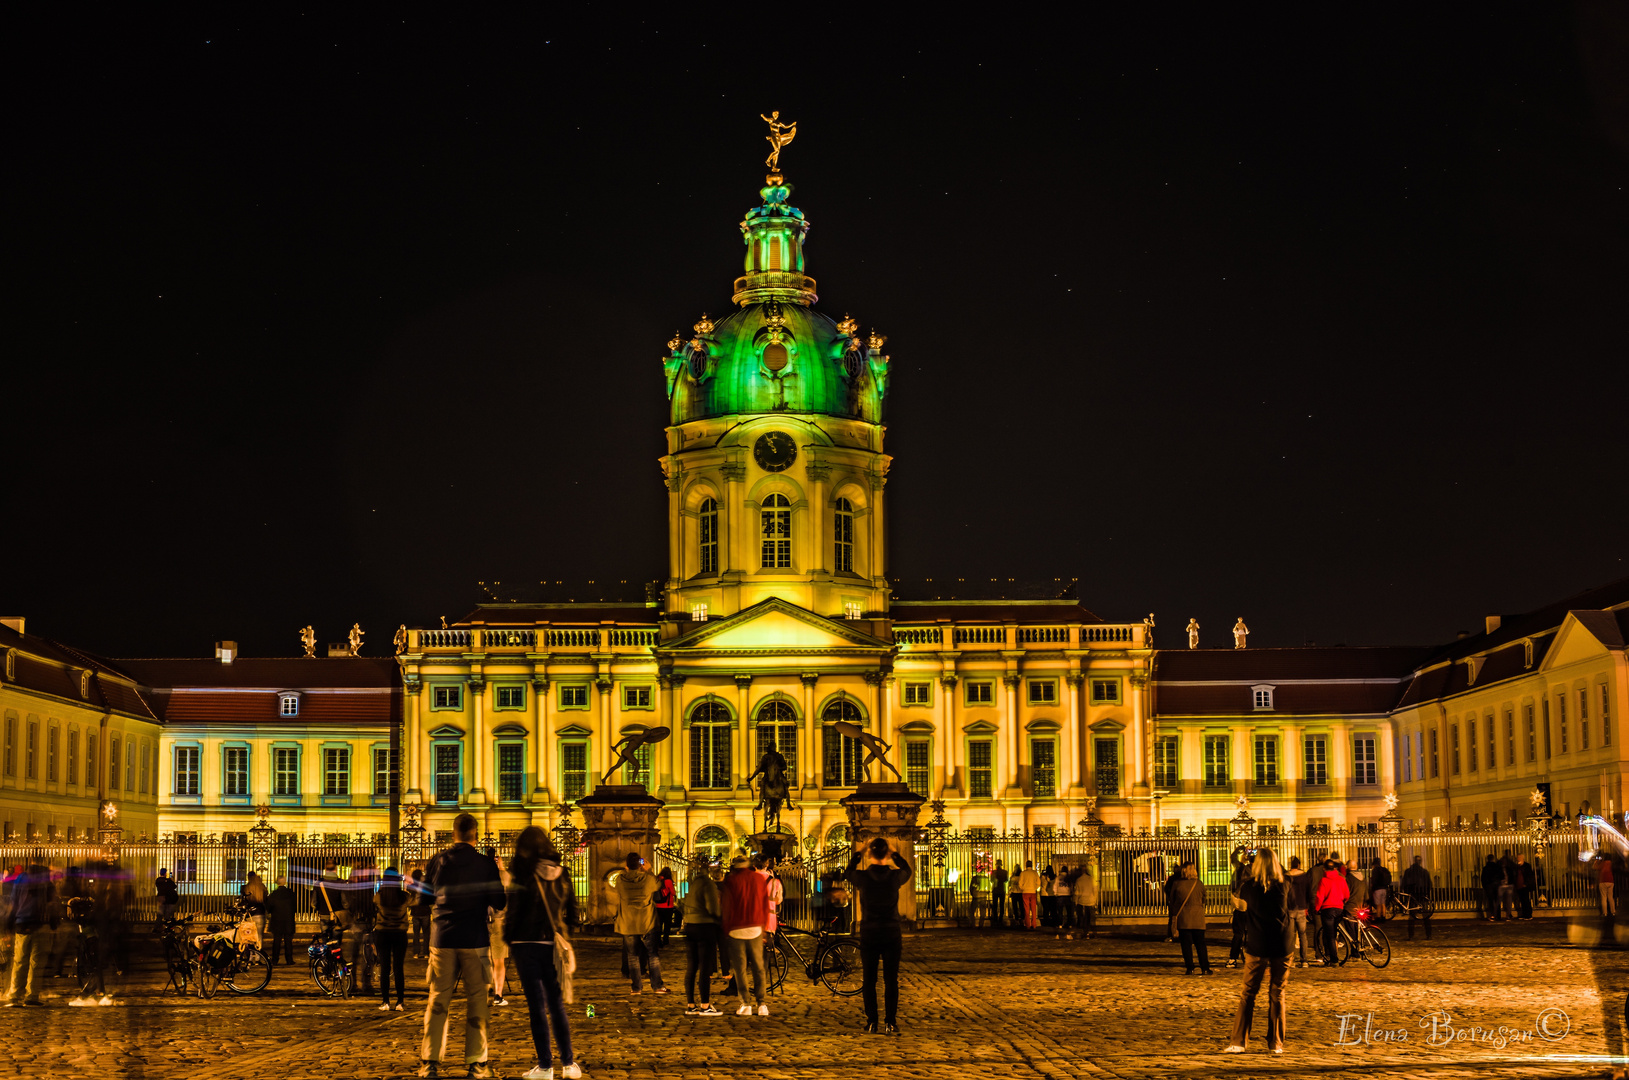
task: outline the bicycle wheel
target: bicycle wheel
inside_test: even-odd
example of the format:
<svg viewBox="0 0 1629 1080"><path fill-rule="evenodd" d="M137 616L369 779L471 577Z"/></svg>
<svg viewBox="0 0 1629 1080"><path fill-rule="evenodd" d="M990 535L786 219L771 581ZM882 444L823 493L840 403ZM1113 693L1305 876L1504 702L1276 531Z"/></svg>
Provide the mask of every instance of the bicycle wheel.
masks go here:
<svg viewBox="0 0 1629 1080"><path fill-rule="evenodd" d="M242 948L226 980L228 987L238 994L254 994L265 988L271 976L271 967L265 955L256 947L250 945Z"/></svg>
<svg viewBox="0 0 1629 1080"><path fill-rule="evenodd" d="M1371 926L1365 926L1360 929L1361 948L1364 958L1376 969L1387 967L1391 958L1391 949L1388 938L1381 929Z"/></svg>
<svg viewBox="0 0 1629 1080"><path fill-rule="evenodd" d="M215 997L221 983L221 974L205 965L200 965L196 971L196 983L199 997L207 1000Z"/></svg>
<svg viewBox="0 0 1629 1080"><path fill-rule="evenodd" d="M1345 927L1341 927L1337 932L1335 940L1336 950L1335 962L1343 966L1359 949L1353 941Z"/></svg>
<svg viewBox="0 0 1629 1080"><path fill-rule="evenodd" d="M180 994L186 994L191 976L191 968L181 950L173 941L165 940L165 954L167 973L170 981L166 985L165 990L172 984Z"/></svg>
<svg viewBox="0 0 1629 1080"><path fill-rule="evenodd" d="M841 996L852 996L861 992L863 985L862 962L860 952L856 944L847 940L829 943L821 948L814 961L820 979L832 992Z"/></svg>
<svg viewBox="0 0 1629 1080"><path fill-rule="evenodd" d="M776 940L772 938L766 942L764 953L766 973L767 991L774 991L781 988L786 976L788 965L787 957Z"/></svg>
<svg viewBox="0 0 1629 1080"><path fill-rule="evenodd" d="M1433 898L1427 897L1419 902L1418 907L1425 916L1429 918L1435 913L1435 903Z"/></svg>
<svg viewBox="0 0 1629 1080"><path fill-rule="evenodd" d="M312 961L311 972L314 983L327 997L343 997L348 996L349 971L327 959L317 959Z"/></svg>

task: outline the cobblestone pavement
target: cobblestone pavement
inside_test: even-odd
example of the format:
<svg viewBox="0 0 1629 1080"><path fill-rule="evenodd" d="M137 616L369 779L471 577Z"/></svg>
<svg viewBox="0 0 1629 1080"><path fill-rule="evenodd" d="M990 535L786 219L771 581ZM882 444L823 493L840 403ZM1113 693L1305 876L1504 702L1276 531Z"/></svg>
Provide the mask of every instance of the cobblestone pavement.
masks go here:
<svg viewBox="0 0 1629 1080"><path fill-rule="evenodd" d="M574 1039L590 1080L723 1077L846 1078L858 1064L884 1080L993 1075L1027 1078L1170 1077L1562 1077L1607 1075L1608 1039L1622 1040L1621 1018L1629 982L1629 951L1575 948L1562 919L1507 927L1441 920L1432 943L1397 941L1390 967L1292 970L1288 989L1290 1046L1283 1057L1269 1056L1260 1037L1266 1021L1258 1004L1256 1039L1247 1054L1221 1056L1237 1000L1238 973L1219 966L1213 979L1183 977L1175 946L1127 933L1085 941L1057 941L1051 932L933 933L906 938L900 1038L864 1036L859 998L843 999L804 982L772 997L770 1018L683 1018L681 946L667 950L667 975L678 993L630 998L609 941L581 938L577 1004L571 1010ZM0 1011L8 1051L0 1075L209 1079L411 1076L422 1019L423 989L410 988L408 1013L379 1013L373 1000L330 1001L316 993L304 969L281 968L264 995L201 1001L158 994L155 981L133 978L110 1007L70 1007L53 994L50 1008ZM494 1008L492 1061L502 1076L517 1077L532 1064L525 1009L518 991L507 1008ZM1432 1045L1421 1019L1444 1010L1464 1035L1451 1045ZM1501 1027L1534 1034L1497 1046L1469 1034ZM1212 931L1213 962L1226 959L1222 932ZM461 1024L454 1022L451 1050L461 1052ZM1404 1041L1383 1041L1388 1030L1406 1033ZM1343 1040L1341 1014L1353 1014Z"/></svg>

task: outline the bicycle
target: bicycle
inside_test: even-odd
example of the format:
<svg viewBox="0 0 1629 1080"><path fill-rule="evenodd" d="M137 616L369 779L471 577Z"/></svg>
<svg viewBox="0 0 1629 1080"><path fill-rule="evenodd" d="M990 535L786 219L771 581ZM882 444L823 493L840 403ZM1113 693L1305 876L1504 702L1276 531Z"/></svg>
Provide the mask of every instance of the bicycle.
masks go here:
<svg viewBox="0 0 1629 1080"><path fill-rule="evenodd" d="M192 915L162 921L155 927L155 934L159 937L164 956L168 979L163 991L173 987L182 995L188 994L193 983L193 967L188 949L189 931Z"/></svg>
<svg viewBox="0 0 1629 1080"><path fill-rule="evenodd" d="M229 930L221 923L206 923L206 934L190 939L190 944L197 952L188 954L189 965L193 971L197 990L201 997L213 998L222 983L237 994L256 994L268 985L271 973L270 963L258 945L259 934L255 924L248 919L240 904L232 914L235 922Z"/></svg>
<svg viewBox="0 0 1629 1080"><path fill-rule="evenodd" d="M1334 964L1342 966L1354 956L1363 958L1375 969L1385 968L1392 958L1389 940L1383 931L1369 922L1371 911L1367 908L1359 908L1355 912L1345 913L1336 925ZM1317 946L1317 954L1324 959L1322 939L1320 934Z"/></svg>
<svg viewBox="0 0 1629 1080"><path fill-rule="evenodd" d="M310 960L310 973L315 984L327 997L349 998L354 990L354 973L352 965L346 964L343 959L343 934L334 921L328 921L314 936L306 952Z"/></svg>
<svg viewBox="0 0 1629 1080"><path fill-rule="evenodd" d="M1428 896L1417 900L1410 894L1394 890L1388 893L1386 908L1389 917L1398 918L1418 913L1429 919L1435 912L1434 900Z"/></svg>
<svg viewBox="0 0 1629 1080"><path fill-rule="evenodd" d="M814 933L793 929L793 933L814 940L809 958L787 934L787 928L780 926L765 944L765 964L769 991L778 990L784 982L789 967L788 954L796 957L799 965L811 982L821 982L832 992L840 996L852 996L860 993L863 986L861 953L852 936L835 932L830 928L838 921L834 919Z"/></svg>

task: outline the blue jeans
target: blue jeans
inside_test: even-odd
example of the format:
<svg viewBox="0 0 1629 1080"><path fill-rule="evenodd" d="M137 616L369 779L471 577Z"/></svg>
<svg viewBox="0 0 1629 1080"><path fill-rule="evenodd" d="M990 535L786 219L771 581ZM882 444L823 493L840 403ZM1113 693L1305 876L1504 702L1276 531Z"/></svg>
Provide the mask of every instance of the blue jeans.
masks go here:
<svg viewBox="0 0 1629 1080"><path fill-rule="evenodd" d="M525 994L538 1065L551 1069L550 1030L551 1025L560 1049L562 1065L573 1063L574 1059L562 992L555 969L554 946L550 943L520 942L510 944L510 953L516 964L517 976Z"/></svg>
<svg viewBox="0 0 1629 1080"><path fill-rule="evenodd" d="M642 953L648 962L649 972L653 989L662 990L664 986L658 953L655 942L657 932L654 928L642 935L622 934L624 957L632 982L632 988L636 993L644 989L639 958Z"/></svg>

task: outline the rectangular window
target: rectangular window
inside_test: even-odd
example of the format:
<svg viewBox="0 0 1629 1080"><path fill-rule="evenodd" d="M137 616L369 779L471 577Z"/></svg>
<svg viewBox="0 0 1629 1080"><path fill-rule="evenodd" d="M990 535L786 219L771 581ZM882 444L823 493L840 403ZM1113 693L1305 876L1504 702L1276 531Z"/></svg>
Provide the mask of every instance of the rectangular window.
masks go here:
<svg viewBox="0 0 1629 1080"><path fill-rule="evenodd" d="M1273 690L1269 688L1256 688L1253 692L1253 705L1255 710L1273 710Z"/></svg>
<svg viewBox="0 0 1629 1080"><path fill-rule="evenodd" d="M1327 749L1326 740L1322 737L1306 737L1303 744L1304 756L1303 780L1306 785L1321 786L1328 784L1327 763Z"/></svg>
<svg viewBox="0 0 1629 1080"><path fill-rule="evenodd" d="M580 684L561 685L559 689L560 708L565 709L588 708L588 686Z"/></svg>
<svg viewBox="0 0 1629 1080"><path fill-rule="evenodd" d="M692 723L690 746L690 787L706 789L729 789L732 784L730 730L726 723L701 724Z"/></svg>
<svg viewBox="0 0 1629 1080"><path fill-rule="evenodd" d="M1600 711L1599 709L1602 724L1602 747L1612 746L1612 724L1610 714L1610 699L1608 686L1603 682L1599 687Z"/></svg>
<svg viewBox="0 0 1629 1080"><path fill-rule="evenodd" d="M435 686L433 692L433 708L458 710L462 708L462 687L454 686Z"/></svg>
<svg viewBox="0 0 1629 1080"><path fill-rule="evenodd" d="M646 684L641 686L624 686L623 691L623 709L650 709L652 704L652 688Z"/></svg>
<svg viewBox="0 0 1629 1080"><path fill-rule="evenodd" d="M1277 739L1273 737L1256 737L1254 741L1254 783L1260 786L1276 786L1279 782Z"/></svg>
<svg viewBox="0 0 1629 1080"><path fill-rule="evenodd" d="M70 785L77 785L79 748L79 733L77 729L72 729L68 732L66 747L66 782Z"/></svg>
<svg viewBox="0 0 1629 1080"><path fill-rule="evenodd" d="M1531 704L1524 706L1524 712L1526 724L1527 744L1527 760L1531 762L1536 761L1536 743L1534 709Z"/></svg>
<svg viewBox="0 0 1629 1080"><path fill-rule="evenodd" d="M822 776L824 785L835 787L854 787L861 781L860 766L863 759L863 751L857 740L842 735L834 729L828 726L822 729Z"/></svg>
<svg viewBox="0 0 1629 1080"><path fill-rule="evenodd" d="M972 798L992 798L992 741L985 739L969 740L968 747L969 795Z"/></svg>
<svg viewBox="0 0 1629 1080"><path fill-rule="evenodd" d="M1577 693L1580 745L1580 750L1587 750L1590 746L1590 739L1588 711L1588 694L1586 689L1579 689Z"/></svg>
<svg viewBox="0 0 1629 1080"><path fill-rule="evenodd" d="M459 803L462 791L461 758L461 745L454 743L439 743L434 745L434 795L437 803Z"/></svg>
<svg viewBox="0 0 1629 1080"><path fill-rule="evenodd" d="M376 747L372 749L373 767L373 794L379 796L391 796L399 793L399 752L386 747Z"/></svg>
<svg viewBox="0 0 1629 1080"><path fill-rule="evenodd" d="M38 723L28 722L26 730L25 763L25 778L29 780L36 780L37 766L36 762L38 734Z"/></svg>
<svg viewBox="0 0 1629 1080"><path fill-rule="evenodd" d="M1155 787L1163 789L1174 789L1179 781L1179 747L1178 736L1160 736L1156 744L1155 771Z"/></svg>
<svg viewBox="0 0 1629 1080"><path fill-rule="evenodd" d="M177 746L174 751L174 793L178 795L187 795L194 796L199 794L199 770L200 748L192 746ZM112 740L115 746L117 740Z"/></svg>
<svg viewBox="0 0 1629 1080"><path fill-rule="evenodd" d="M834 516L834 539L835 569L839 572L852 572L854 559L854 514L850 511L845 511L840 507L849 505L847 500L839 500L839 509Z"/></svg>
<svg viewBox="0 0 1629 1080"><path fill-rule="evenodd" d="M566 799L572 800L583 797L587 792L588 772L588 743L579 741L562 743L561 749L562 787Z"/></svg>
<svg viewBox="0 0 1629 1080"><path fill-rule="evenodd" d="M1205 845L1204 872L1211 875L1225 874L1229 871L1228 861L1229 853L1226 842L1229 826L1229 819L1207 819L1205 832L1212 842Z"/></svg>
<svg viewBox="0 0 1629 1080"><path fill-rule="evenodd" d="M1485 719L1486 747L1485 751L1487 767L1491 770L1497 766L1496 733L1494 716L1490 712Z"/></svg>
<svg viewBox="0 0 1629 1080"><path fill-rule="evenodd" d="M273 794L279 796L296 796L300 795L299 772L299 748L279 747L273 749Z"/></svg>
<svg viewBox="0 0 1629 1080"><path fill-rule="evenodd" d="M1120 791L1119 739L1107 738L1094 740L1096 784L1096 793L1101 798L1119 798Z"/></svg>
<svg viewBox="0 0 1629 1080"><path fill-rule="evenodd" d="M293 694L285 694L280 699L280 715L284 717L293 717L298 715L299 707L299 697Z"/></svg>
<svg viewBox="0 0 1629 1080"><path fill-rule="evenodd" d="M1405 743L1402 761L1404 777L1405 783L1413 780L1413 737L1410 733L1405 735Z"/></svg>
<svg viewBox="0 0 1629 1080"><path fill-rule="evenodd" d="M797 753L798 731L796 724L791 722L762 722L766 713L760 712L760 722L756 728L756 754L754 761L760 761L772 749L779 753L787 763L786 774L792 783L799 774ZM775 712L791 721L790 710L782 711L778 707Z"/></svg>
<svg viewBox="0 0 1629 1080"><path fill-rule="evenodd" d="M1375 738L1369 734L1354 737L1354 782L1359 785L1376 785L1378 781Z"/></svg>
<svg viewBox="0 0 1629 1080"><path fill-rule="evenodd" d="M1207 735L1204 742L1204 782L1206 787L1222 787L1229 786L1231 782L1229 763L1229 747L1230 737L1225 735Z"/></svg>
<svg viewBox="0 0 1629 1080"><path fill-rule="evenodd" d="M1550 760L1552 756L1552 735L1550 701L1547 695L1541 702L1542 718L1542 729L1544 760Z"/></svg>
<svg viewBox="0 0 1629 1080"><path fill-rule="evenodd" d="M1056 741L1049 738L1041 739L1031 739L1031 753L1033 797L1039 799L1055 799L1057 792L1056 763Z"/></svg>
<svg viewBox="0 0 1629 1080"><path fill-rule="evenodd" d="M1057 697L1057 683L1053 680L1030 680L1028 684L1028 702L1032 705L1043 705L1056 703Z"/></svg>
<svg viewBox="0 0 1629 1080"><path fill-rule="evenodd" d="M709 607L707 603L703 602L692 604L691 611L691 618L693 622L703 623L708 621L709 617Z"/></svg>
<svg viewBox="0 0 1629 1080"><path fill-rule="evenodd" d="M145 794L150 790L150 763L153 759L153 755L149 753L147 745L144 741L140 759L140 769L139 792Z"/></svg>
<svg viewBox="0 0 1629 1080"><path fill-rule="evenodd" d="M15 752L17 717L7 717L5 724L4 766L6 776L16 776L16 757Z"/></svg>
<svg viewBox="0 0 1629 1080"><path fill-rule="evenodd" d="M97 751L97 734L93 732L86 732L86 763L85 782L87 786L96 786L99 781L99 761Z"/></svg>
<svg viewBox="0 0 1629 1080"><path fill-rule="evenodd" d="M1451 724L1449 728L1450 740L1450 752L1451 774L1457 776L1460 772L1461 761L1460 754L1459 724Z"/></svg>
<svg viewBox="0 0 1629 1080"><path fill-rule="evenodd" d="M115 790L119 788L120 748L121 739L117 736L110 736L110 747L108 782L109 787ZM197 794L197 790L190 793Z"/></svg>
<svg viewBox="0 0 1629 1080"><path fill-rule="evenodd" d="M1467 758L1468 772L1478 772L1477 722L1475 717L1467 717Z"/></svg>
<svg viewBox="0 0 1629 1080"><path fill-rule="evenodd" d="M716 574L718 570L717 550L718 546L718 524L717 503L709 497L701 505L699 515L699 573L704 574Z"/></svg>
<svg viewBox="0 0 1629 1080"><path fill-rule="evenodd" d="M515 709L525 709L526 702L525 697L526 691L524 686L498 686L496 690L496 704L498 708Z"/></svg>
<svg viewBox="0 0 1629 1080"><path fill-rule="evenodd" d="M906 769L906 782L911 792L924 797L928 797L931 779L930 756L930 743L928 739L906 739L905 749Z"/></svg>
<svg viewBox="0 0 1629 1080"><path fill-rule="evenodd" d="M1120 703L1120 681L1116 679L1092 679L1091 684L1091 703L1097 705L1116 704Z"/></svg>
<svg viewBox="0 0 1629 1080"><path fill-rule="evenodd" d="M53 725L47 731L47 774L46 779L51 782L56 782L58 775L57 760L58 754L59 728Z"/></svg>
<svg viewBox="0 0 1629 1080"><path fill-rule="evenodd" d="M989 705L993 703L993 683L986 681L981 682L969 682L965 684L965 704L970 705Z"/></svg>
<svg viewBox="0 0 1629 1080"><path fill-rule="evenodd" d="M907 682L903 684L904 704L909 705L921 705L925 706L931 704L931 682Z"/></svg>
<svg viewBox="0 0 1629 1080"><path fill-rule="evenodd" d="M226 747L223 751L223 781L222 794L228 796L247 796L249 792L249 751L247 747Z"/></svg>
<svg viewBox="0 0 1629 1080"><path fill-rule="evenodd" d="M1506 722L1507 756L1507 766L1515 766L1517 760L1515 723L1513 711L1506 710L1505 716Z"/></svg>
<svg viewBox="0 0 1629 1080"><path fill-rule="evenodd" d="M126 739L125 766L125 782L124 787L126 791L133 791L135 787L135 765L136 743L134 739Z"/></svg>
<svg viewBox="0 0 1629 1080"><path fill-rule="evenodd" d="M1430 731L1430 774L1433 779L1438 778L1440 774L1439 759L1439 730L1433 727Z"/></svg>
<svg viewBox="0 0 1629 1080"><path fill-rule="evenodd" d="M323 748L323 796L348 796L350 792L350 748Z"/></svg>
<svg viewBox="0 0 1629 1080"><path fill-rule="evenodd" d="M1560 753L1569 753L1569 740L1567 706L1567 698L1564 691L1556 697L1557 713L1557 723L1559 734Z"/></svg>
<svg viewBox="0 0 1629 1080"><path fill-rule="evenodd" d="M761 566L766 569L791 568L791 533L790 526L791 512L790 505L783 496L771 495L761 512Z"/></svg>
<svg viewBox="0 0 1629 1080"><path fill-rule="evenodd" d="M520 802L524 795L524 748L522 743L501 743L497 748L498 797L501 802Z"/></svg>

